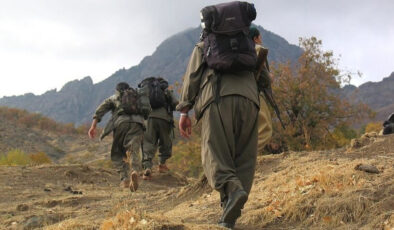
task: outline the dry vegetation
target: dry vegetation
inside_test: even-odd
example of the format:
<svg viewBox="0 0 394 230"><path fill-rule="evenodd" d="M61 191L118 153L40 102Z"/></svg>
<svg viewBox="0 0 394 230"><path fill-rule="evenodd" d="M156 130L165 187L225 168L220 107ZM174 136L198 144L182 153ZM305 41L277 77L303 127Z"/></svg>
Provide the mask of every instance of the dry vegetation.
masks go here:
<svg viewBox="0 0 394 230"><path fill-rule="evenodd" d="M126 190L118 188L118 177L115 170L78 165L49 165L30 167L0 167L0 222L4 229L25 226L35 220L46 229L183 229L220 229L215 224L220 215L219 199L218 194L207 186L206 182L186 178L175 173L155 175L153 181L143 181L139 190L133 194ZM236 229L392 229L394 225L394 151L394 135L384 137L375 135L364 135L369 141L347 149L305 152L287 152L280 154L259 157L254 186ZM375 174L354 170L359 163L375 165L381 173Z"/></svg>

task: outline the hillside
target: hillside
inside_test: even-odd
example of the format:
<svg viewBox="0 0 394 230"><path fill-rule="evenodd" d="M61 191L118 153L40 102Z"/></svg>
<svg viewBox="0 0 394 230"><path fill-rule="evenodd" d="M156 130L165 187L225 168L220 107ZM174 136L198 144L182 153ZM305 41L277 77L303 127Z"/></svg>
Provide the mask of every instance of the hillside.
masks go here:
<svg viewBox="0 0 394 230"><path fill-rule="evenodd" d="M89 140L87 136L87 127L79 127L79 131L71 125L57 123L53 120L40 115L17 109L12 109L4 107L0 107L0 155L5 154L9 151L16 149L23 151L27 154L44 153L50 157L55 162L60 161L71 160L69 156L85 157L86 161L91 159L87 155L95 155L94 159L109 152L111 139L110 137L100 143Z"/></svg>
<svg viewBox="0 0 394 230"><path fill-rule="evenodd" d="M144 78L155 75L159 75L168 79L170 83L180 82L188 61L191 52L196 42L198 41L201 29L197 28L189 29L174 35L162 42L151 56L147 56L136 66L126 69L120 69L103 81L95 84L93 84L91 77L86 77L80 80L75 80L67 83L59 91L55 90L51 90L41 95L36 95L29 93L19 96L4 97L0 99L0 105L25 109L33 112L37 112L54 119L59 122L68 123L83 124L91 121L92 114L99 103L114 92L114 87L118 82L125 81L134 86ZM283 38L261 27L258 27L262 34L265 46L270 49L270 61L280 62L293 61L300 55L302 51L299 47L290 44Z"/></svg>
<svg viewBox="0 0 394 230"><path fill-rule="evenodd" d="M217 193L212 191L204 182L186 178L175 173L159 174L155 172L153 181L143 181L138 191L132 194L127 190L118 188L118 177L115 170L78 165L51 165L35 167L0 167L0 229L20 228L33 229L44 227L44 229L153 229L157 230L220 229L215 224L220 215L219 198ZM356 148L317 152L287 152L277 155L259 156L254 184L249 200L237 225L237 230L277 229L393 229L394 223L394 136L380 136L370 135L366 137L371 144ZM369 164L377 167L381 173L375 174L354 170L358 164Z"/></svg>
<svg viewBox="0 0 394 230"><path fill-rule="evenodd" d="M356 102L362 102L366 104L378 113L377 114L375 120L378 121L382 121L386 119L390 114L394 112L394 71L391 75L385 78L379 82L368 82L363 84L358 87L351 85L345 86L343 89L343 93L345 97L350 99Z"/></svg>

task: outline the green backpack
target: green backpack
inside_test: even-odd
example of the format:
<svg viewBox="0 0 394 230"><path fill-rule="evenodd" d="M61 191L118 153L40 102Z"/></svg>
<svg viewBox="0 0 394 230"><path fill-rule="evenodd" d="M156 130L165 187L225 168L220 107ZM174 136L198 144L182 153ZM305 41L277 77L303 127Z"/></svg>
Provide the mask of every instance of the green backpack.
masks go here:
<svg viewBox="0 0 394 230"><path fill-rule="evenodd" d="M149 98L149 90L142 88L136 89L130 88L126 90L124 90L121 94L121 107L124 113L131 115L138 114L144 116L145 119L147 119L151 111L151 108Z"/></svg>

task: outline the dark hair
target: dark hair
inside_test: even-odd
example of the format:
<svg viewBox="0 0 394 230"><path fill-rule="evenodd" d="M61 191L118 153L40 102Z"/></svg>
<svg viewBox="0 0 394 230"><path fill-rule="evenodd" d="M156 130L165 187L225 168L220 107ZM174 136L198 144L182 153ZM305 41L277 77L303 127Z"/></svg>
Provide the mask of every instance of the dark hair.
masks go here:
<svg viewBox="0 0 394 230"><path fill-rule="evenodd" d="M124 82L121 82L117 84L116 89L117 91L121 92L125 90L130 89L130 87L128 83Z"/></svg>
<svg viewBox="0 0 394 230"><path fill-rule="evenodd" d="M250 27L249 30L249 37L253 40L254 38L259 36L260 34L259 30L255 27Z"/></svg>

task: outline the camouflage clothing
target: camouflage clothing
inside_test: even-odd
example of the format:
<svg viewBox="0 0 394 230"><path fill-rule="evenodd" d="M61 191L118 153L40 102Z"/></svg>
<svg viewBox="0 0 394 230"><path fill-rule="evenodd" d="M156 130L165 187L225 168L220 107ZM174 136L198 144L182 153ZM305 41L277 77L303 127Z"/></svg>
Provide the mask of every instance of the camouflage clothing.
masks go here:
<svg viewBox="0 0 394 230"><path fill-rule="evenodd" d="M178 100L174 96L172 92L168 90L166 90L167 101L169 102L169 106L153 109L149 116L147 124L147 128L144 134L143 149L143 168L152 168L153 165L152 160L158 148L159 148L159 163L164 164L167 159L171 157L172 153L173 127L174 127L173 116L173 111L178 103Z"/></svg>
<svg viewBox="0 0 394 230"><path fill-rule="evenodd" d="M133 170L139 171L141 168L140 154L139 149L141 145L143 136L143 117L140 115L128 115L123 112L120 106L120 93L116 91L116 94L106 99L97 109L93 118L100 122L103 116L110 111L112 112L112 116L104 129L100 139L102 139L111 132L113 132L113 141L111 151L111 159L114 165L117 169L122 179L129 178L129 165L131 164Z"/></svg>
<svg viewBox="0 0 394 230"><path fill-rule="evenodd" d="M194 49L185 74L184 79L180 103L177 107L177 110L181 110L186 107L194 107L196 118L202 120L202 160L204 171L209 183L212 187L220 192L222 201L226 202L227 198L232 191L239 190L245 190L248 194L252 185L257 153L257 117L259 106L259 99L256 81L253 72L247 71L242 71L237 73L217 74L211 69L207 68L203 61L203 43L198 43Z"/></svg>
<svg viewBox="0 0 394 230"><path fill-rule="evenodd" d="M111 150L111 159L115 167L120 174L121 180L129 177L130 169L130 163L133 171L141 171L141 165L140 148L142 141L143 136L143 132L142 125L138 123L130 122L124 122L117 126L113 132L113 142Z"/></svg>

